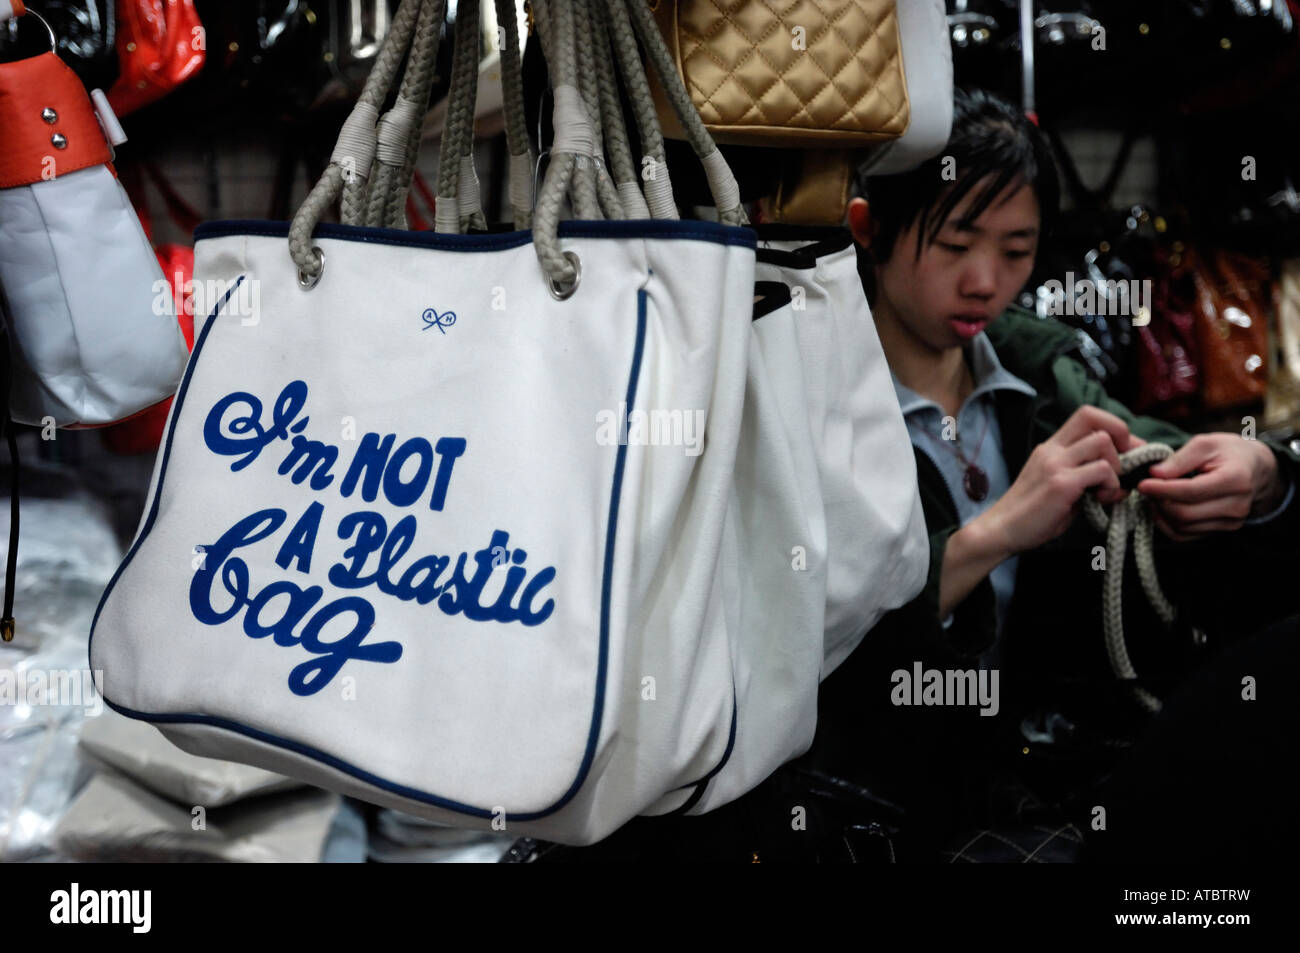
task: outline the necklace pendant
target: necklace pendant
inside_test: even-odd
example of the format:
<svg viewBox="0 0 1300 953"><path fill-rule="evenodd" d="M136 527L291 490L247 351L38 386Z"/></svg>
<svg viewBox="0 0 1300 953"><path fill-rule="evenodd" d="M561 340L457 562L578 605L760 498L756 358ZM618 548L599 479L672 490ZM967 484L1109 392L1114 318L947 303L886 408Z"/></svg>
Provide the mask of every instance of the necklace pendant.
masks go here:
<svg viewBox="0 0 1300 953"><path fill-rule="evenodd" d="M976 465L970 464L965 471L963 479L963 487L968 497L973 501L978 502L982 501L987 497L989 490L989 480L985 471Z"/></svg>

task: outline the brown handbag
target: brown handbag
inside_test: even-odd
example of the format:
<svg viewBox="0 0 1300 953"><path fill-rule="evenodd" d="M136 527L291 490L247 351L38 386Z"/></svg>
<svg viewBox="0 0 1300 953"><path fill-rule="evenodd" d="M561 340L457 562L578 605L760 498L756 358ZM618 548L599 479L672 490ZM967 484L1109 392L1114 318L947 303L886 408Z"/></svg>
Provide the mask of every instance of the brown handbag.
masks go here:
<svg viewBox="0 0 1300 953"><path fill-rule="evenodd" d="M789 153L785 158L783 175L774 193L759 200L761 221L802 225L835 226L843 224L852 187L855 164L859 154L853 150L817 149Z"/></svg>
<svg viewBox="0 0 1300 953"><path fill-rule="evenodd" d="M685 85L708 130L719 143L756 146L857 148L899 138L908 128L910 113L895 0L860 0L756 2L749 0L649 0ZM660 87L654 84L656 106L665 137L686 138Z"/></svg>
<svg viewBox="0 0 1300 953"><path fill-rule="evenodd" d="M1223 410L1259 401L1263 398L1267 389L1268 367L1268 342L1267 323L1269 310L1268 267L1265 262L1232 252L1219 250L1199 256L1194 272L1197 302L1196 313L1203 385L1203 404L1206 411Z"/></svg>

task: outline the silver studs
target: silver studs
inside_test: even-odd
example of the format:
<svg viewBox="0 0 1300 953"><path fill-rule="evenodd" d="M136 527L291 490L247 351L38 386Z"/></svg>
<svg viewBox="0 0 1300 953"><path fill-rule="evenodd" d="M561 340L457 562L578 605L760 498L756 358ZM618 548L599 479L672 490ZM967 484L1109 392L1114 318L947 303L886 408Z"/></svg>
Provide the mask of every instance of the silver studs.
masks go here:
<svg viewBox="0 0 1300 953"><path fill-rule="evenodd" d="M52 107L45 107L42 112L42 118L45 123L52 124L58 120L58 114Z"/></svg>
<svg viewBox="0 0 1300 953"><path fill-rule="evenodd" d="M52 145L57 149L65 149L67 145L67 139L62 133L56 133L52 136L51 141Z"/></svg>

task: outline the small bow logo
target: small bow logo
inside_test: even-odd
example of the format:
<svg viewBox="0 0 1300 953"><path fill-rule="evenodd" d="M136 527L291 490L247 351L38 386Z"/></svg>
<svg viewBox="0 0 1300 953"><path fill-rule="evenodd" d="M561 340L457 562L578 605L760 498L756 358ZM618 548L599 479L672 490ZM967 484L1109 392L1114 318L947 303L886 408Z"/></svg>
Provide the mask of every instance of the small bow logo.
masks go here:
<svg viewBox="0 0 1300 953"><path fill-rule="evenodd" d="M446 334L444 328L450 327L454 325L456 321L456 314L451 311L446 312L440 315L435 309L431 308L425 310L422 316L425 325L422 330L427 330L433 327L437 327L440 333Z"/></svg>

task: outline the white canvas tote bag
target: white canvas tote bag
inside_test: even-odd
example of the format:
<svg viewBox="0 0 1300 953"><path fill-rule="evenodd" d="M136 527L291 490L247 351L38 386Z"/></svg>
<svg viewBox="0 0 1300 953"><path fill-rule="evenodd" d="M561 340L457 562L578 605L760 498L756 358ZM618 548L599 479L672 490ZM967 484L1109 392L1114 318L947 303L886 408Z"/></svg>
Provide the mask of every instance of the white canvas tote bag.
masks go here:
<svg viewBox="0 0 1300 953"><path fill-rule="evenodd" d="M818 472L806 404L806 389L788 287L777 280L757 283L754 319L751 323L743 410L724 533L721 574L726 612L723 620L732 649L737 709L736 729L730 755L715 774L686 794L675 792L652 810L702 814L747 793L783 763L807 750L815 733L817 688L823 653L823 621L826 598L826 536ZM643 176L652 215L675 215L653 102L639 60L624 51L636 48L627 35L633 29L669 96L694 149L707 170L720 159L671 62L671 58L645 4L609 2L603 18L593 17L595 50L605 50L601 27L613 37L623 83L634 103L643 151L642 165L663 173ZM602 109L615 187L606 189L610 205L627 192L631 165L618 144L625 133ZM597 54L586 67L591 75L603 78L616 71ZM728 207L719 183L710 176L719 209Z"/></svg>
<svg viewBox="0 0 1300 953"><path fill-rule="evenodd" d="M727 592L728 628L732 635L738 710L736 739L731 756L688 812L704 813L745 793L787 761L803 753L812 744L817 722L817 687L823 659L823 631L826 600L827 538L818 470L805 405L806 388L789 288L782 283L759 281L751 330L744 407L723 549L723 577Z"/></svg>
<svg viewBox="0 0 1300 953"><path fill-rule="evenodd" d="M340 191L345 219L366 206L365 181L377 137L375 116L425 4L404 0L360 103L345 127L335 158L293 225L241 222L206 225L196 234L196 283L226 289L203 324L173 407L140 529L94 616L89 653L106 702L125 714L152 722L191 753L241 761L444 823L507 830L573 843L592 843L676 788L688 792L722 767L734 745L736 687L718 568L742 414L754 276L753 232L728 225L663 221L556 223L563 195L587 190L574 134L554 148L533 231L485 235L408 233L386 228L315 224ZM642 440L656 413L707 422L698 454Z"/></svg>
<svg viewBox="0 0 1300 953"><path fill-rule="evenodd" d="M827 533L827 563L823 678L839 666L885 612L907 603L921 591L928 573L929 544L915 471L915 460L885 358L856 267L856 253L848 230L788 225L759 225L759 279L782 281L791 286L796 341L807 387L805 403L812 432Z"/></svg>

